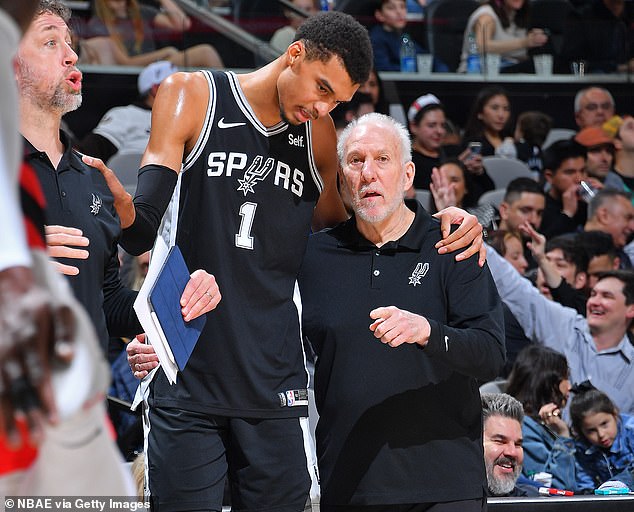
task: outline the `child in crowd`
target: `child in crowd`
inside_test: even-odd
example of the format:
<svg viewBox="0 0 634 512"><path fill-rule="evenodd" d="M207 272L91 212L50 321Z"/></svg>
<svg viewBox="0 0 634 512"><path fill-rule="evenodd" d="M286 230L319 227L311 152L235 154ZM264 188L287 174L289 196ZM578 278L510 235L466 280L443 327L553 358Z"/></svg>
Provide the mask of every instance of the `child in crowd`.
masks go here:
<svg viewBox="0 0 634 512"><path fill-rule="evenodd" d="M619 413L618 409L606 394L590 385L580 385L580 391L575 394L570 406L570 414L574 433L576 437L577 489L583 492L590 492L603 483L610 480L620 481L634 489L634 417Z"/></svg>
<svg viewBox="0 0 634 512"><path fill-rule="evenodd" d="M527 163L530 169L541 176L543 170L542 153L542 147L553 124L552 118L543 112L537 111L527 111L520 114L518 117L515 129L514 138L516 142L517 154L517 158Z"/></svg>
<svg viewBox="0 0 634 512"><path fill-rule="evenodd" d="M401 38L402 34L406 32L407 18L407 10L405 0L382 0L377 3L378 7L375 11L375 17L378 22L369 32L373 48L375 68L378 71L400 71L400 60ZM414 41L417 54L426 52L418 43Z"/></svg>
<svg viewBox="0 0 634 512"><path fill-rule="evenodd" d="M528 267L528 263L524 255L522 236L518 232L503 230L496 230L489 232L488 243L494 247L500 255L501 255L523 276L526 272Z"/></svg>

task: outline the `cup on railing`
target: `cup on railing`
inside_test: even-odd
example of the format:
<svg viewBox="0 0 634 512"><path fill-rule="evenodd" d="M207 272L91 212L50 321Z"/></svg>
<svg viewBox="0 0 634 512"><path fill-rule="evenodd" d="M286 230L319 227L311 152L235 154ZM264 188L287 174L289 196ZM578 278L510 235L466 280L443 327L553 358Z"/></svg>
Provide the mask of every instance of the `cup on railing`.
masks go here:
<svg viewBox="0 0 634 512"><path fill-rule="evenodd" d="M433 54L417 54L417 67L418 73L424 75L428 75L432 73L433 63Z"/></svg>
<svg viewBox="0 0 634 512"><path fill-rule="evenodd" d="M586 61L584 60L576 60L571 63L571 70L574 75L578 77L583 77L585 74L587 69Z"/></svg>
<svg viewBox="0 0 634 512"><path fill-rule="evenodd" d="M552 74L553 68L553 56L549 54L539 54L533 56L534 67L535 69L535 74L543 76L547 76Z"/></svg>
<svg viewBox="0 0 634 512"><path fill-rule="evenodd" d="M496 77L499 75L501 59L501 55L496 53L487 53L485 56L485 72L487 76L492 77Z"/></svg>

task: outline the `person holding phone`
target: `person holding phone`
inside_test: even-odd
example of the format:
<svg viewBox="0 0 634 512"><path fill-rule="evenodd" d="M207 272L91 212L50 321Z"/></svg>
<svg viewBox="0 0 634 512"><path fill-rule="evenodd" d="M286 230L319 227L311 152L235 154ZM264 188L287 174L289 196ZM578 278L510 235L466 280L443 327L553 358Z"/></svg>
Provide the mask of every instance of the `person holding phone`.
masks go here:
<svg viewBox="0 0 634 512"><path fill-rule="evenodd" d="M480 90L473 104L465 126L463 138L463 146L470 151L478 151L482 157L493 156L506 138L512 136L511 113L511 107L507 92L499 86L488 86ZM495 188L493 182L482 165L478 168L467 166L470 173L470 193L465 202L466 206L474 205L482 193ZM475 142L481 146L471 144Z"/></svg>

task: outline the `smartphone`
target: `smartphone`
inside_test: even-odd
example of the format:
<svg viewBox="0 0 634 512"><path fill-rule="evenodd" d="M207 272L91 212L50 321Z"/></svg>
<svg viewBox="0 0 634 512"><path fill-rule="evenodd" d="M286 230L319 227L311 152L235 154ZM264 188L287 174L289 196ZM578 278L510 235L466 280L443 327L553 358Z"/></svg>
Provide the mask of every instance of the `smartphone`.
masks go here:
<svg viewBox="0 0 634 512"><path fill-rule="evenodd" d="M468 146L470 152L470 156L473 157L473 156L481 154L482 144L483 143L475 141L469 143Z"/></svg>
<svg viewBox="0 0 634 512"><path fill-rule="evenodd" d="M589 184L585 181L581 181L579 184L578 193L578 197L588 202L596 195L596 189Z"/></svg>

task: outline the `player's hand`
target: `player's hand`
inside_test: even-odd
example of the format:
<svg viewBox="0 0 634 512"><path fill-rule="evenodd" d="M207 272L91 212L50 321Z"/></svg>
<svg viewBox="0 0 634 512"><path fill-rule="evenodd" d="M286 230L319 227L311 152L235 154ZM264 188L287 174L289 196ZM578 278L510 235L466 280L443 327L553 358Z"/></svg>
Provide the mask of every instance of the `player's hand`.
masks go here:
<svg viewBox="0 0 634 512"><path fill-rule="evenodd" d="M24 417L32 440L40 441L44 422L56 423L58 419L51 382L51 360L67 363L72 357L72 349L70 342L74 333L74 325L71 312L67 307L55 308L47 290L35 284L31 270L25 267L13 267L0 272L0 431L5 433L10 443L15 445L20 442L15 420L19 417Z"/></svg>
<svg viewBox="0 0 634 512"><path fill-rule="evenodd" d="M89 251L75 247L89 247L89 239L83 236L82 230L76 228L56 225L45 226L46 240L49 255L54 258L87 259L89 256ZM74 266L65 264L55 261L54 264L58 272L67 275L75 275L79 274L79 269Z"/></svg>
<svg viewBox="0 0 634 512"><path fill-rule="evenodd" d="M467 246L466 250L456 255L456 261L461 261L468 258L479 252L478 264L482 267L486 260L486 248L483 242L483 229L476 216L472 215L461 209L456 207L448 207L433 215L441 220L441 231L443 239L434 246L438 249L439 254L443 254L456 251ZM451 224L460 224L460 227L451 234Z"/></svg>
<svg viewBox="0 0 634 512"><path fill-rule="evenodd" d="M190 279L186 286L181 298L182 313L185 321L190 321L212 310L217 306L221 299L221 294L218 285L214 276L201 269L199 269L191 274Z"/></svg>
<svg viewBox="0 0 634 512"><path fill-rule="evenodd" d="M148 373L159 365L159 361L152 345L145 343L145 334L140 334L133 340L129 342L126 348L128 363L135 377L142 380Z"/></svg>
<svg viewBox="0 0 634 512"><path fill-rule="evenodd" d="M404 343L412 344L416 343L424 347L428 341L430 333L430 325L425 317L398 308L394 306L380 307L370 312L370 318L374 320L369 327L375 337L383 343L396 348Z"/></svg>
<svg viewBox="0 0 634 512"><path fill-rule="evenodd" d="M114 201L114 206L119 216L122 230L132 225L135 219L135 211L132 197L125 189L116 176L114 172L105 165L101 159L83 155L82 160L84 163L95 168L100 171L113 195Z"/></svg>

